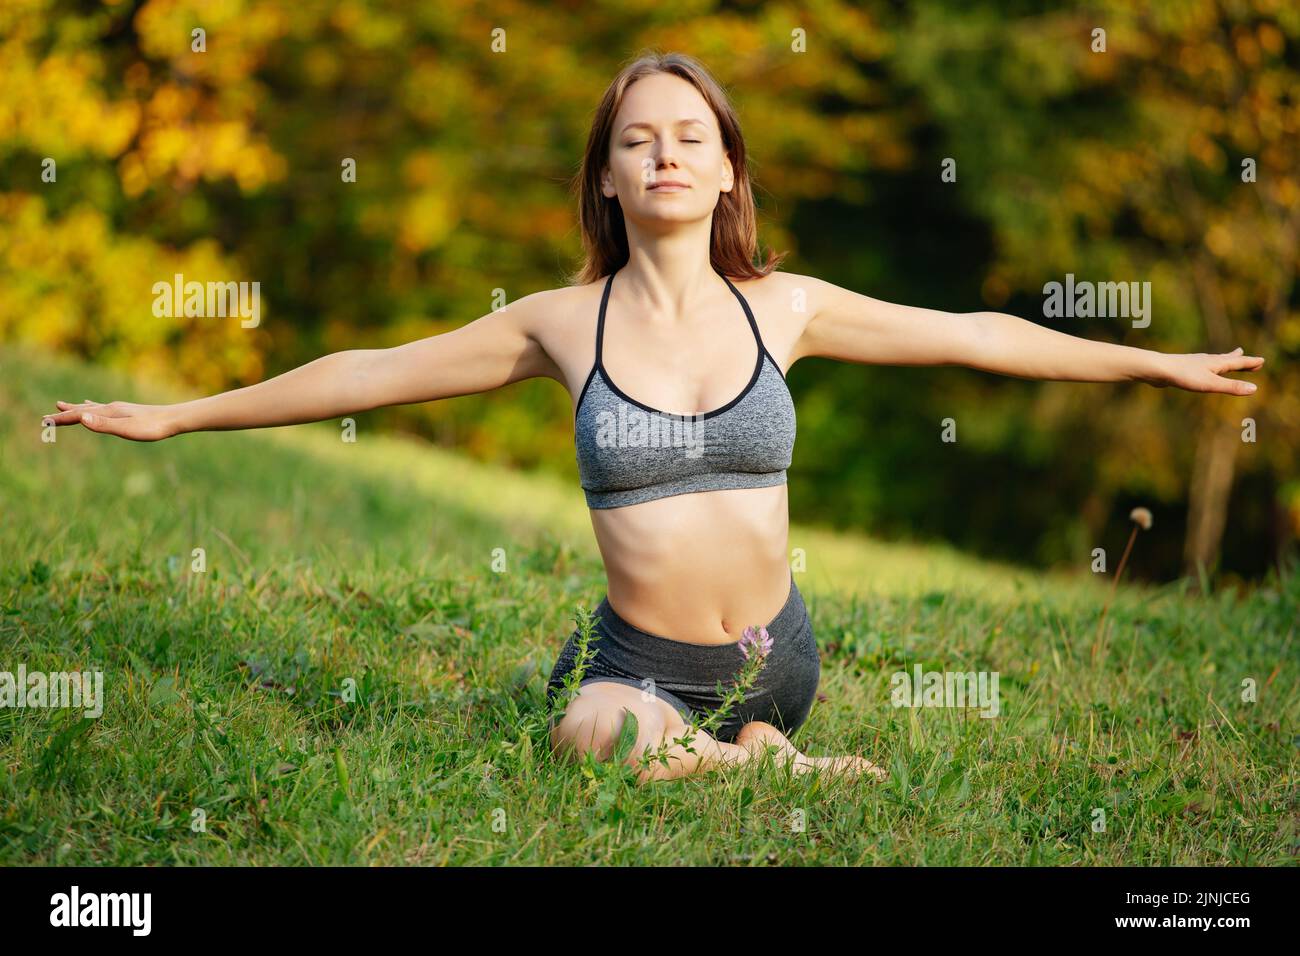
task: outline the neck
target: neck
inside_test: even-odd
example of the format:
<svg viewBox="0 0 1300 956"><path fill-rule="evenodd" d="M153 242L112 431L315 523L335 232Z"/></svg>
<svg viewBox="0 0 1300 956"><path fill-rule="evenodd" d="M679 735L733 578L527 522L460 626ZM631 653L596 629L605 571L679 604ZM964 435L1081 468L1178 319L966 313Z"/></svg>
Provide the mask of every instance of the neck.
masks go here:
<svg viewBox="0 0 1300 956"><path fill-rule="evenodd" d="M688 315L694 307L716 295L725 284L710 262L708 221L702 234L678 234L656 237L648 241L631 241L629 261L619 271L617 282L624 292L644 304L645 313L672 316Z"/></svg>

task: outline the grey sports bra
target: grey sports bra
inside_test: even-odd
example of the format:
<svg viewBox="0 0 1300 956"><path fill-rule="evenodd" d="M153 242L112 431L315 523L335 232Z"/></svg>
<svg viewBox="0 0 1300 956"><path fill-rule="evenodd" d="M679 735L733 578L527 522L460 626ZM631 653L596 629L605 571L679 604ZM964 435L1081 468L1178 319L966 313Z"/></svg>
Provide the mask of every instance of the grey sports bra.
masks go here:
<svg viewBox="0 0 1300 956"><path fill-rule="evenodd" d="M668 413L646 405L620 391L603 366L602 349L606 312L614 275L606 281L598 318L594 364L578 399L575 418L575 444L578 469L589 509L607 509L637 504L669 496L714 490L767 487L785 483L797 430L793 402L780 368L766 349L747 301L725 275L721 276L741 304L759 349L752 379L733 400L711 411L695 414Z"/></svg>

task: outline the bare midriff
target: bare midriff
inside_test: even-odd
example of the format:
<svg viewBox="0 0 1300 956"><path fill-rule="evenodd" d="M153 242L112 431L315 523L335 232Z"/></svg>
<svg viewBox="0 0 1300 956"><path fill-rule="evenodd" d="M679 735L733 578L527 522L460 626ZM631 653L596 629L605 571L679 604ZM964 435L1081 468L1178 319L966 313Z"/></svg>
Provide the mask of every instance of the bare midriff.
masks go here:
<svg viewBox="0 0 1300 956"><path fill-rule="evenodd" d="M637 628L660 637L696 644L719 644L739 641L746 626L764 626L773 620L789 598L791 578L788 560L788 505L786 485L761 488L711 491L672 496L620 508L591 510L592 523L608 576L608 602L617 615Z"/></svg>

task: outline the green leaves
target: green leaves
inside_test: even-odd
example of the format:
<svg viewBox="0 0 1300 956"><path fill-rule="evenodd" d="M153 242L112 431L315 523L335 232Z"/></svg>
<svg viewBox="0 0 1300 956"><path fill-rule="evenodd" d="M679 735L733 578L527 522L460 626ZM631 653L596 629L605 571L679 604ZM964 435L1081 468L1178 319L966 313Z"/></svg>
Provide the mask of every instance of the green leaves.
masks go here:
<svg viewBox="0 0 1300 956"><path fill-rule="evenodd" d="M637 738L639 726L635 713L629 708L624 708L625 718L618 737L613 758L616 762L621 763L631 754L632 748Z"/></svg>

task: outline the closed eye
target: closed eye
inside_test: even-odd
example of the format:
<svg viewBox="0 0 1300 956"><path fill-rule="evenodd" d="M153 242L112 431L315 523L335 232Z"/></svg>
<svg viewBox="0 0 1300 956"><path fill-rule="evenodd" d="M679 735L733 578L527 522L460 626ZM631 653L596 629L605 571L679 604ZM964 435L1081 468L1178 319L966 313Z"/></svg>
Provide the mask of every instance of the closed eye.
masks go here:
<svg viewBox="0 0 1300 956"><path fill-rule="evenodd" d="M642 145L650 141L636 141L625 144L628 148L632 147ZM695 143L699 143L703 141L691 139L687 139L682 142Z"/></svg>

